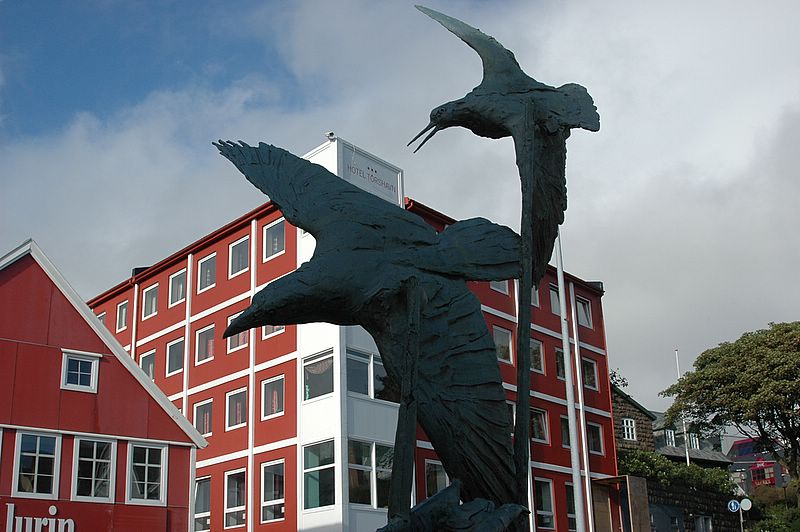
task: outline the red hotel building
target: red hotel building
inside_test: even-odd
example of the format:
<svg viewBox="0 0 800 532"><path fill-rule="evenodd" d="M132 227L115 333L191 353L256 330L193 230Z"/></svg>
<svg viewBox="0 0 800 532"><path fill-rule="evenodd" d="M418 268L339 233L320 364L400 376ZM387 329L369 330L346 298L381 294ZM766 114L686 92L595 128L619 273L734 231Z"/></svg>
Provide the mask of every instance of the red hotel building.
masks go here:
<svg viewBox="0 0 800 532"><path fill-rule="evenodd" d="M322 324L260 328L223 341L221 336L229 321L249 305L254 294L271 281L292 271L312 255L314 237L288 224L270 201L150 267L134 270L133 276L88 302L132 357L207 439L210 446L198 452L195 530L373 530L386 523L387 492L398 409L375 344L363 329ZM574 526L563 370L560 355L561 338L554 270L550 271L535 295L531 333L536 351L532 371L532 473L537 530L567 530ZM585 424L590 479L606 479L617 474L600 284L566 276L574 291L578 322L577 345L582 362ZM334 138L305 156L341 177L419 215L439 230L453 220L402 195L402 171L338 138ZM516 282L470 283L482 303L486 321L498 345L498 360L511 408L515 397ZM449 481L421 429L417 442L414 501L420 502ZM596 485L593 498L598 531L619 525L619 512L607 487Z"/></svg>
<svg viewBox="0 0 800 532"><path fill-rule="evenodd" d="M4 532L72 532L105 530L182 532L191 531L194 496L194 476L196 449L207 445L203 438L131 359L33 242L29 240L0 259L0 526Z"/></svg>

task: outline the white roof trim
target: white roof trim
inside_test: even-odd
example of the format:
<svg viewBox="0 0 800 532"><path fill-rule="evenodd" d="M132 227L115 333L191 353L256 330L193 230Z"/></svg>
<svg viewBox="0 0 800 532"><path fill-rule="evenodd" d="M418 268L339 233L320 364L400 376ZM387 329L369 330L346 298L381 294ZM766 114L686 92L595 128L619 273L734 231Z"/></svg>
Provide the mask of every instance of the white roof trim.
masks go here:
<svg viewBox="0 0 800 532"><path fill-rule="evenodd" d="M189 421L180 412L160 389L150 379L106 328L97 320L95 315L89 308L54 265L42 251L33 239L29 239L15 249L0 258L0 271L29 254L37 262L91 328L101 339L112 353L140 384L195 444L198 448L204 448L209 444Z"/></svg>

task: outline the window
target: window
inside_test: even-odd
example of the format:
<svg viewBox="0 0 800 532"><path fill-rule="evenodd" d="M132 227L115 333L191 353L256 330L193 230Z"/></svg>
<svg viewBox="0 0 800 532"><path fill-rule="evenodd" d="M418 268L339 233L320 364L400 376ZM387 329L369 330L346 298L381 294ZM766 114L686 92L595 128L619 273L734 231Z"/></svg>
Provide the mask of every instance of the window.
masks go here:
<svg viewBox="0 0 800 532"><path fill-rule="evenodd" d="M214 253L202 259L198 263L198 287L197 292L200 293L214 287L216 283L216 253Z"/></svg>
<svg viewBox="0 0 800 532"><path fill-rule="evenodd" d="M127 326L128 302L127 300L117 305L116 330L116 332L120 332L128 327Z"/></svg>
<svg viewBox="0 0 800 532"><path fill-rule="evenodd" d="M593 390L598 390L598 379L596 362L590 359L582 358L582 379L584 387Z"/></svg>
<svg viewBox="0 0 800 532"><path fill-rule="evenodd" d="M95 393L97 391L100 355L94 355L87 353L78 353L66 350L62 350L62 371L61 388L67 390L81 391Z"/></svg>
<svg viewBox="0 0 800 532"><path fill-rule="evenodd" d="M167 354L167 364L166 377L180 372L183 370L184 358L184 352L185 342L183 338L179 338L167 344L166 348Z"/></svg>
<svg viewBox="0 0 800 532"><path fill-rule="evenodd" d="M388 508L389 488L393 458L393 447L376 443L371 443L354 440L348 440L348 463L349 503L363 504L378 508ZM375 491L371 488L375 484Z"/></svg>
<svg viewBox="0 0 800 532"><path fill-rule="evenodd" d="M333 376L333 355L329 352L305 359L303 363L303 399L308 400L328 394L332 393L334 389Z"/></svg>
<svg viewBox="0 0 800 532"><path fill-rule="evenodd" d="M262 327L262 340L263 340L283 332L286 328L282 325L266 325Z"/></svg>
<svg viewBox="0 0 800 532"><path fill-rule="evenodd" d="M530 352L531 370L540 373L544 374L544 365L542 353L543 353L543 344L539 341L532 338L530 341Z"/></svg>
<svg viewBox="0 0 800 532"><path fill-rule="evenodd" d="M144 320L157 314L158 285L157 283L143 290L143 294L142 319Z"/></svg>
<svg viewBox="0 0 800 532"><path fill-rule="evenodd" d="M637 440L636 429L636 423L634 419L630 418L622 418L623 435L623 439L628 440L635 441Z"/></svg>
<svg viewBox="0 0 800 532"><path fill-rule="evenodd" d="M213 324L205 328L198 330L196 334L196 365L213 359L214 355L214 326Z"/></svg>
<svg viewBox="0 0 800 532"><path fill-rule="evenodd" d="M210 531L210 517L211 481L210 477L196 479L195 492L195 500L194 531L199 532Z"/></svg>
<svg viewBox="0 0 800 532"><path fill-rule="evenodd" d="M348 350L346 363L347 377L347 387L348 391L378 399L398 403L400 399L399 386L387 373L379 356L375 354L362 353Z"/></svg>
<svg viewBox="0 0 800 532"><path fill-rule="evenodd" d="M284 384L285 382L284 375L282 375L262 381L262 414L261 419L263 420L282 415L284 411Z"/></svg>
<svg viewBox="0 0 800 532"><path fill-rule="evenodd" d="M699 438L698 434L694 433L689 433L689 448L692 449L700 449Z"/></svg>
<svg viewBox="0 0 800 532"><path fill-rule="evenodd" d="M262 495L261 508L261 523L272 521L283 520L285 511L285 481L284 460L262 464L262 478L261 491Z"/></svg>
<svg viewBox="0 0 800 532"><path fill-rule="evenodd" d="M577 530L575 506L574 490L572 484L565 484L566 492L566 504L567 508L568 528L569 531L573 531Z"/></svg>
<svg viewBox="0 0 800 532"><path fill-rule="evenodd" d="M182 270L169 276L169 292L168 296L169 301L168 306L171 307L185 301L186 297L186 269Z"/></svg>
<svg viewBox="0 0 800 532"><path fill-rule="evenodd" d="M155 350L140 355L140 366L142 370L146 373L151 380L154 380L155 372Z"/></svg>
<svg viewBox="0 0 800 532"><path fill-rule="evenodd" d="M560 348L555 348L556 374L558 379L565 380L564 350Z"/></svg>
<svg viewBox="0 0 800 532"><path fill-rule="evenodd" d="M564 416L560 416L561 433L562 443L562 447L568 448L570 447L570 443L569 422L568 417Z"/></svg>
<svg viewBox="0 0 800 532"><path fill-rule="evenodd" d="M602 455L604 453L603 444L602 427L597 424L588 422L586 425L587 435L588 449L590 453Z"/></svg>
<svg viewBox="0 0 800 532"><path fill-rule="evenodd" d="M167 448L163 446L136 444L131 443L129 447L128 502L135 502L157 504L166 504L166 491L164 485L166 478L166 456Z"/></svg>
<svg viewBox="0 0 800 532"><path fill-rule="evenodd" d="M509 293L508 286L508 280L503 280L501 281L490 281L489 285L491 289L496 291L507 295Z"/></svg>
<svg viewBox="0 0 800 532"><path fill-rule="evenodd" d="M245 426L247 422L247 389L244 388L226 393L226 431Z"/></svg>
<svg viewBox="0 0 800 532"><path fill-rule="evenodd" d="M512 337L511 332L505 329L493 325L493 338L495 345L498 359L508 363L512 363L511 339Z"/></svg>
<svg viewBox="0 0 800 532"><path fill-rule="evenodd" d="M531 303L532 305L537 307L540 305L539 296L539 292L537 287L533 287L532 289L531 296Z"/></svg>
<svg viewBox="0 0 800 532"><path fill-rule="evenodd" d="M282 219L264 227L264 246L263 261L265 262L270 259L283 253L285 249L285 224L283 219Z"/></svg>
<svg viewBox="0 0 800 532"><path fill-rule="evenodd" d="M535 481L535 488L534 492L535 496L536 518L536 527L538 528L555 529L553 496L552 489L552 481L545 479L536 478Z"/></svg>
<svg viewBox="0 0 800 532"><path fill-rule="evenodd" d="M213 399L199 402L194 404L194 412L193 417L194 421L194 425L198 432L205 436L210 436L212 433L212 417Z"/></svg>
<svg viewBox="0 0 800 532"><path fill-rule="evenodd" d="M550 285L550 299L551 311L552 313L560 316L560 301L558 288L554 285Z"/></svg>
<svg viewBox="0 0 800 532"><path fill-rule="evenodd" d="M224 505L225 509L224 528L230 528L244 526L246 521L246 485L245 470L225 472L225 486Z"/></svg>
<svg viewBox="0 0 800 532"><path fill-rule="evenodd" d="M576 296L577 317L579 325L589 328L592 328L592 322L591 305L590 301Z"/></svg>
<svg viewBox="0 0 800 532"><path fill-rule="evenodd" d="M109 502L113 500L114 475L113 474L116 457L115 443L111 441L76 438L74 450L74 462L72 486L74 500L100 500Z"/></svg>
<svg viewBox="0 0 800 532"><path fill-rule="evenodd" d="M303 475L304 509L308 509L327 506L335 504L335 474L334 443L333 440L303 447Z"/></svg>
<svg viewBox="0 0 800 532"><path fill-rule="evenodd" d="M447 487L450 483L449 479L441 462L430 460L425 460L426 498L430 498L437 493Z"/></svg>
<svg viewBox="0 0 800 532"><path fill-rule="evenodd" d="M246 330L234 335L227 338L227 352L230 353L247 347L249 342L249 330ZM229 325L240 313L229 317L227 323Z"/></svg>
<svg viewBox="0 0 800 532"><path fill-rule="evenodd" d="M531 408L530 411L530 437L535 441L544 443L548 443L549 439L548 433L547 412L543 410Z"/></svg>
<svg viewBox="0 0 800 532"><path fill-rule="evenodd" d="M229 279L245 272L249 269L249 237L245 235L245 237L233 243L229 247Z"/></svg>
<svg viewBox="0 0 800 532"><path fill-rule="evenodd" d="M42 434L18 432L16 439L16 453L14 465L14 475L15 481L12 492L12 496L51 499L57 498L60 466L60 437Z"/></svg>
<svg viewBox="0 0 800 532"><path fill-rule="evenodd" d="M98 321L102 324L105 325L106 316L106 312L103 312L98 315L97 316Z"/></svg>
<svg viewBox="0 0 800 532"><path fill-rule="evenodd" d="M669 446L675 447L676 445L675 438L675 434L674 430L668 429L666 429L665 432L666 445Z"/></svg>

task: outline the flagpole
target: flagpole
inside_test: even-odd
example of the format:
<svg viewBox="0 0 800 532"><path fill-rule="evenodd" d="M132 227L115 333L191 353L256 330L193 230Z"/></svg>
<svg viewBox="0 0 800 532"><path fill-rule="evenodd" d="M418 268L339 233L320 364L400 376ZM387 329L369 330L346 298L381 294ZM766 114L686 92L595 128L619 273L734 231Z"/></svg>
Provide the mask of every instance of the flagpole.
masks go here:
<svg viewBox="0 0 800 532"><path fill-rule="evenodd" d="M685 418L685 414L682 414L682 426L684 438L685 458L687 466L690 465L690 461L688 441L689 437L687 430ZM676 347L674 351L675 355L677 377L679 381L681 377L679 361L678 350Z"/></svg>

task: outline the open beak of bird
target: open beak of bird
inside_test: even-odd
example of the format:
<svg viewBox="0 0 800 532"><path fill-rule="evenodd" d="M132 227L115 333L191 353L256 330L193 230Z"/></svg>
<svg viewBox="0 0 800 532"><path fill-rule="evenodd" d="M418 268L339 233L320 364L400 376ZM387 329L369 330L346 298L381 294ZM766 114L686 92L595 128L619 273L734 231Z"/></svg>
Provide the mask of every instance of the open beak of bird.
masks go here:
<svg viewBox="0 0 800 532"><path fill-rule="evenodd" d="M408 147L412 144L424 134L430 130L433 129L428 135L417 147L414 151L415 154L431 137L433 137L439 130L444 129L437 125L433 122L430 122L427 126L414 137L407 145Z"/></svg>

